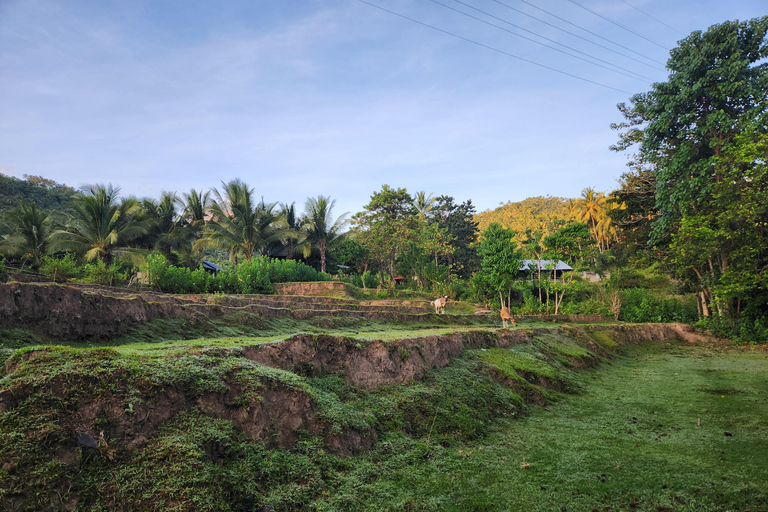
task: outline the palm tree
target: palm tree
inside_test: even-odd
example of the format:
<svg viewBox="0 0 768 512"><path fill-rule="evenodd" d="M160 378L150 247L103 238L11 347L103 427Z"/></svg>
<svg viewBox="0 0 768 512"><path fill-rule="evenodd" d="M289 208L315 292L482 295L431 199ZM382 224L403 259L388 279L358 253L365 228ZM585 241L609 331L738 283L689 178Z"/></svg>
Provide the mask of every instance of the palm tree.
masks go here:
<svg viewBox="0 0 768 512"><path fill-rule="evenodd" d="M207 217L210 216L210 192L198 192L194 188L183 194L183 199L178 201L184 208L176 222L174 228L168 235L168 241L173 254L173 258L180 263L190 268L197 268L202 247L195 247L196 242L201 238Z"/></svg>
<svg viewBox="0 0 768 512"><path fill-rule="evenodd" d="M268 204L263 201L255 205L252 190L238 178L227 183L223 183L223 192L214 189L215 200L211 204L211 218L207 225L204 236L195 245L198 249L212 246L229 250L231 260L237 265L238 256L242 255L249 263L255 254L268 255L275 243L279 242L285 231L284 224L274 212L275 204Z"/></svg>
<svg viewBox="0 0 768 512"><path fill-rule="evenodd" d="M600 236L598 225L602 223L605 227L606 209L606 203L607 199L603 192L597 193L592 187L583 188L581 198L574 201L571 211L572 218L580 222L588 224L594 237L598 242L598 248L602 253L604 249L604 237Z"/></svg>
<svg viewBox="0 0 768 512"><path fill-rule="evenodd" d="M436 199L430 193L428 197L425 191L420 191L415 194L413 202L414 207L417 209L421 217L424 218L428 212L432 209L432 206Z"/></svg>
<svg viewBox="0 0 768 512"><path fill-rule="evenodd" d="M296 215L295 202L289 204L281 204L280 215L285 223L286 231L282 244L286 254L286 259L293 259L298 252L306 259L311 253L311 244L308 239L306 218Z"/></svg>
<svg viewBox="0 0 768 512"><path fill-rule="evenodd" d="M50 237L52 233L52 219L35 204L36 203L23 203L17 207L6 212L6 223L11 232L0 239L0 252L10 256L18 257L22 260L30 263L33 268L39 268L42 256L48 253Z"/></svg>
<svg viewBox="0 0 768 512"><path fill-rule="evenodd" d="M146 235L135 241L137 245L148 249L157 249L167 257L171 257L171 249L174 242L173 240L174 232L177 227L177 218L176 205L181 202L175 192L169 192L163 191L159 200L147 198L140 201L144 214L150 225L149 230Z"/></svg>
<svg viewBox="0 0 768 512"><path fill-rule="evenodd" d="M189 225L196 226L201 226L205 221L210 204L210 192L199 192L192 188L189 193L183 194L183 202L184 206L183 217L183 221Z"/></svg>
<svg viewBox="0 0 768 512"><path fill-rule="evenodd" d="M128 199L118 203L119 187L99 185L90 186L83 195L73 199L72 210L63 230L58 230L52 234L52 251L72 251L83 254L87 262L100 258L106 266L110 265L115 256L126 257L135 261L141 258L142 251L129 247L129 243L148 233L151 224L145 216L141 205L137 200Z"/></svg>
<svg viewBox="0 0 768 512"><path fill-rule="evenodd" d="M342 230L348 223L347 217L348 212L341 215L334 221L332 211L335 205L335 200L332 200L328 197L320 195L316 198L308 198L305 207L305 214L308 224L309 241L319 250L321 259L321 272L326 272L326 250L329 244L342 235Z"/></svg>

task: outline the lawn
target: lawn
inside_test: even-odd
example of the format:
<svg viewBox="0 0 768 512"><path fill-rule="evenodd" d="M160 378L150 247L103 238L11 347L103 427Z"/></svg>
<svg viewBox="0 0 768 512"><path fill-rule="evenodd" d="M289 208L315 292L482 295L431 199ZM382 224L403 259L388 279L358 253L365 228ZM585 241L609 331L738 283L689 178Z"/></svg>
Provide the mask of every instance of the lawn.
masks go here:
<svg viewBox="0 0 768 512"><path fill-rule="evenodd" d="M409 446L400 439L391 440L405 451L387 456L380 451L359 458L336 492L314 504L317 510L557 511L626 510L755 511L768 509L768 356L765 350L726 349L666 342L633 346L622 356L594 370L582 372L584 393L566 396L545 408L536 407L522 420L502 419L490 435L472 442L440 446L422 444ZM375 474L364 479L359 468L367 468Z"/></svg>

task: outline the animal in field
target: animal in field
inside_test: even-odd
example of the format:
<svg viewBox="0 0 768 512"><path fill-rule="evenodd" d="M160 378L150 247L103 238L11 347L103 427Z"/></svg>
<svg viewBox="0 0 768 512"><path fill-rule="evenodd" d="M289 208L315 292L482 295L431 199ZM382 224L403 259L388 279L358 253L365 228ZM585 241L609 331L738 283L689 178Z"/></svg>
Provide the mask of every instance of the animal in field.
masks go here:
<svg viewBox="0 0 768 512"><path fill-rule="evenodd" d="M501 292L499 292L501 307L500 316L502 320L503 328L508 328L508 322L510 322L515 326L517 326L517 322L515 318L513 318L508 307L509 299L506 306Z"/></svg>
<svg viewBox="0 0 768 512"><path fill-rule="evenodd" d="M500 314L504 328L508 328L508 322L511 322L515 326L517 326L517 322L515 318L511 316L510 311L508 307L502 307Z"/></svg>
<svg viewBox="0 0 768 512"><path fill-rule="evenodd" d="M436 299L430 303L435 307L436 314L445 314L445 307L449 296L444 296Z"/></svg>

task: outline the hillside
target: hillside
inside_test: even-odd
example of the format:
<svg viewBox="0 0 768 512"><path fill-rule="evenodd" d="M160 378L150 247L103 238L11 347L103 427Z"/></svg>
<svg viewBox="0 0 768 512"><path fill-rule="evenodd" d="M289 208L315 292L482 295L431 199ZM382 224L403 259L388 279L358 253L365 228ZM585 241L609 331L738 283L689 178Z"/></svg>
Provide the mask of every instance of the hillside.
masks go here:
<svg viewBox="0 0 768 512"><path fill-rule="evenodd" d="M550 233L550 227L553 221L566 219L568 215L568 199L559 197L540 196L525 199L519 202L510 202L493 210L488 210L475 215L474 219L479 225L480 232L484 231L490 223L497 223L506 228L510 228L519 233L523 233L526 229L531 229L536 232Z"/></svg>
<svg viewBox="0 0 768 512"><path fill-rule="evenodd" d="M25 201L34 203L43 210L63 210L68 208L71 198L78 192L72 188L38 176L25 176L26 179L20 179L0 173L0 211L17 206Z"/></svg>

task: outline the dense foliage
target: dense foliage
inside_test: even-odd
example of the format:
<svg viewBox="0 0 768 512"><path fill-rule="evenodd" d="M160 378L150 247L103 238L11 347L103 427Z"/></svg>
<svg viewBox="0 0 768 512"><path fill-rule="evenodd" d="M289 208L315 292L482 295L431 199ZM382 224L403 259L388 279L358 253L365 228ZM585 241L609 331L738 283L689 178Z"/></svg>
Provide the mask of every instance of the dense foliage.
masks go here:
<svg viewBox="0 0 768 512"><path fill-rule="evenodd" d="M768 56L768 16L743 22L733 21L713 26L705 32L694 32L672 51L667 66L670 72L668 81L654 84L651 91L633 96L629 105L618 105L626 121L614 127L622 131L616 150L636 149L633 171L625 175L621 189L614 196L616 201L626 200L631 204L627 214L616 216L629 226L628 241L637 247L654 251L671 273L697 295L700 316L714 320L714 325L765 322L768 312L768 162L768 64L762 61ZM763 330L762 339L768 339L768 333Z"/></svg>

